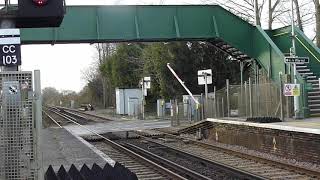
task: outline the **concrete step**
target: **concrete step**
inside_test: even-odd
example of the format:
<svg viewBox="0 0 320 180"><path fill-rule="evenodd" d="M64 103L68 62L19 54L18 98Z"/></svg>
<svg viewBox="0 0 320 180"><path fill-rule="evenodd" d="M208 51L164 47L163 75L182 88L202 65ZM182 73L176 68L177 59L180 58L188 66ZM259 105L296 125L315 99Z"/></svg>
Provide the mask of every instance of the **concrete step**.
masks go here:
<svg viewBox="0 0 320 180"><path fill-rule="evenodd" d="M310 109L315 109L316 107L320 107L320 104L309 104Z"/></svg>
<svg viewBox="0 0 320 180"><path fill-rule="evenodd" d="M310 91L309 90L308 95L320 94L320 93L319 89L316 89L316 91Z"/></svg>
<svg viewBox="0 0 320 180"><path fill-rule="evenodd" d="M319 79L307 79L307 82L311 83L314 82L319 82Z"/></svg>
<svg viewBox="0 0 320 180"><path fill-rule="evenodd" d="M313 75L313 72L299 72L300 74L307 75L309 76L310 74L310 76Z"/></svg>
<svg viewBox="0 0 320 180"><path fill-rule="evenodd" d="M315 112L320 113L320 109L316 109L310 108L310 112Z"/></svg>
<svg viewBox="0 0 320 180"><path fill-rule="evenodd" d="M297 70L299 73L304 72L311 72L310 69L305 68L307 69L301 68L303 69L297 69Z"/></svg>
<svg viewBox="0 0 320 180"><path fill-rule="evenodd" d="M303 68L307 68L307 66L305 65L299 65L295 67L298 69Z"/></svg>
<svg viewBox="0 0 320 180"><path fill-rule="evenodd" d="M313 100L318 99L320 99L320 95L308 95L308 99L312 100L311 99Z"/></svg>
<svg viewBox="0 0 320 180"><path fill-rule="evenodd" d="M307 76L307 79L316 79L318 78L314 75L311 75Z"/></svg>
<svg viewBox="0 0 320 180"><path fill-rule="evenodd" d="M313 100L308 100L308 103L311 104L316 103L314 104L319 103L320 103L320 99L315 99Z"/></svg>
<svg viewBox="0 0 320 180"><path fill-rule="evenodd" d="M314 87L307 92L309 92L320 91L319 87Z"/></svg>

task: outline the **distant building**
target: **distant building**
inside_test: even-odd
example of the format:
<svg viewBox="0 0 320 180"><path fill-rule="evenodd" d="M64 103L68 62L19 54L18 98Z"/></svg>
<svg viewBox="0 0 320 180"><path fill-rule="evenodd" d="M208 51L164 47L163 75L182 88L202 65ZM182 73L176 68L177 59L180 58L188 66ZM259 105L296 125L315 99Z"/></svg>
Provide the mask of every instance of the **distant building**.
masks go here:
<svg viewBox="0 0 320 180"><path fill-rule="evenodd" d="M122 115L128 115L135 116L139 114L141 110L142 94L142 90L140 89L130 89L120 88L116 88L116 113Z"/></svg>

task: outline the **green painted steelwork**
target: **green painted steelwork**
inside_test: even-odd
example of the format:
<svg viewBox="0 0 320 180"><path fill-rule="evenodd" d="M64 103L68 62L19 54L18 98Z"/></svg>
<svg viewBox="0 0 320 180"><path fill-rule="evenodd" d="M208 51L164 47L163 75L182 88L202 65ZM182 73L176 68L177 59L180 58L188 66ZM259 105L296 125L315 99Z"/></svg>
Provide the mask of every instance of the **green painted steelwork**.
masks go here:
<svg viewBox="0 0 320 180"><path fill-rule="evenodd" d="M241 50L248 55L252 55L252 38L251 34L255 28L253 26L219 6L188 6L73 6L67 7L67 13L63 22L60 28L24 29L21 30L22 44L37 44L76 43L113 42L130 41L159 41L194 40L206 40L221 37L228 43Z"/></svg>
<svg viewBox="0 0 320 180"><path fill-rule="evenodd" d="M309 57L310 59L308 66L314 74L316 74L319 78L320 74L320 51L310 39L308 39L300 29L296 27L295 29L296 35L296 55L302 57ZM286 27L280 29L274 30L270 32L270 36L271 36L273 40L283 53L288 54L290 53L290 47L292 46L291 41L291 27ZM282 34L280 35L276 36L278 35L276 34Z"/></svg>
<svg viewBox="0 0 320 180"><path fill-rule="evenodd" d="M310 61L307 65L310 70L318 77L320 77L320 51L311 40L307 38L304 34L299 28L295 27L296 41L296 55L300 57L309 57ZM291 28L290 26L267 32L272 39L285 55L289 55L290 53L290 49L292 46ZM307 105L308 88L308 84L304 78L298 72L297 76L298 82L303 85L302 88L303 95L301 96L300 97L300 102L304 102L300 104L300 109L302 109L304 113L304 117L308 117L310 116L310 112Z"/></svg>
<svg viewBox="0 0 320 180"><path fill-rule="evenodd" d="M221 7L216 5L208 6L195 5L159 6L152 6L73 6L67 7L67 13L63 22L60 28L21 29L22 44L36 44L79 43L112 42L153 41L168 41L199 40L208 41L218 38L233 46L254 59L257 59L273 80L277 80L279 71L285 73L285 66L283 62L284 55L282 54L289 52L290 38L289 28L284 28L266 32L259 27L255 27ZM305 55L310 54L306 49L310 49L311 53L315 57L320 58L320 51L312 45L300 30L296 30L301 44L297 43L297 53ZM316 72L320 72L320 63L313 58L311 63ZM310 48L302 47L306 46Z"/></svg>
<svg viewBox="0 0 320 180"><path fill-rule="evenodd" d="M284 63L284 54L288 53L291 45L290 32L290 27L283 28L271 31L265 31L259 27L254 26L250 24L219 6L215 5L210 6L206 5L191 5L185 6L181 5L169 6L73 6L67 7L67 13L60 28L22 29L21 32L22 44L47 44L70 43L123 42L136 42L143 41L147 42L156 41L172 41L195 40L209 41L218 39L222 40L233 47L252 58L257 60L273 81L278 82L279 72L286 73L289 69ZM320 51L300 30L296 28L297 36L297 56L310 56L310 68L315 74L320 75ZM298 75L298 79L302 82L302 77Z"/></svg>
<svg viewBox="0 0 320 180"><path fill-rule="evenodd" d="M198 40L209 41L217 38L221 39L251 57L258 60L263 67L268 71L273 79L277 79L277 68L282 68L282 65L278 66L282 57L281 53L270 39L261 28L253 26L245 21L219 6L203 6L194 5L190 6L72 6L67 8L67 13L63 22L60 28L24 29L21 30L22 44L34 44L79 43L111 42L150 41L169 41Z"/></svg>

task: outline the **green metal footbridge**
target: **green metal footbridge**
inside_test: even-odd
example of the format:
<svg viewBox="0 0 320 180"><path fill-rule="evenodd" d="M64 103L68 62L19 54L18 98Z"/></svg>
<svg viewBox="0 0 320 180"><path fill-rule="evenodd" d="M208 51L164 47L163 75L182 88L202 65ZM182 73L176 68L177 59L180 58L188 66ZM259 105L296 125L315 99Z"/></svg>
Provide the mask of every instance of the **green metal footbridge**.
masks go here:
<svg viewBox="0 0 320 180"><path fill-rule="evenodd" d="M80 43L115 42L164 41L171 41L198 40L210 42L233 57L241 61L255 59L267 73L270 79L277 83L279 82L279 72L289 75L291 67L284 63L284 56L290 52L291 40L290 27L266 31L257 26L252 25L219 6L215 5L210 6L206 5L168 6L155 6L71 6L67 7L67 13L60 28L21 29L22 44L47 44ZM320 92L318 80L320 76L320 50L297 28L295 28L297 45L296 50L298 56L310 58L310 64L298 64L298 79L300 83L305 84L306 82L311 83L313 87L304 92L304 96L301 96L301 109L305 110L306 116L310 115L320 115ZM303 74L307 77L302 78Z"/></svg>

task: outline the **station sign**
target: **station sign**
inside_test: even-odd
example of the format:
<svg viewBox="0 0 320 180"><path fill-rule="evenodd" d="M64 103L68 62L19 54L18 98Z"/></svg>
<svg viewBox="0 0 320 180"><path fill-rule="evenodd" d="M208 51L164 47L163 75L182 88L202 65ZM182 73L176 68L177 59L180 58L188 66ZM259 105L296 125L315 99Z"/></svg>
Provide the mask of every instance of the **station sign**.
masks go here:
<svg viewBox="0 0 320 180"><path fill-rule="evenodd" d="M198 73L198 83L199 85L212 84L212 70L210 69L206 69L208 70L199 70Z"/></svg>
<svg viewBox="0 0 320 180"><path fill-rule="evenodd" d="M300 96L301 91L300 86L300 84L284 84L284 87L283 92L284 96Z"/></svg>
<svg viewBox="0 0 320 180"><path fill-rule="evenodd" d="M21 65L21 49L20 30L18 29L0 29L0 66L16 66Z"/></svg>
<svg viewBox="0 0 320 180"><path fill-rule="evenodd" d="M284 61L286 61L284 62L289 64L292 63L290 64L301 63L309 63L309 57L285 57Z"/></svg>

